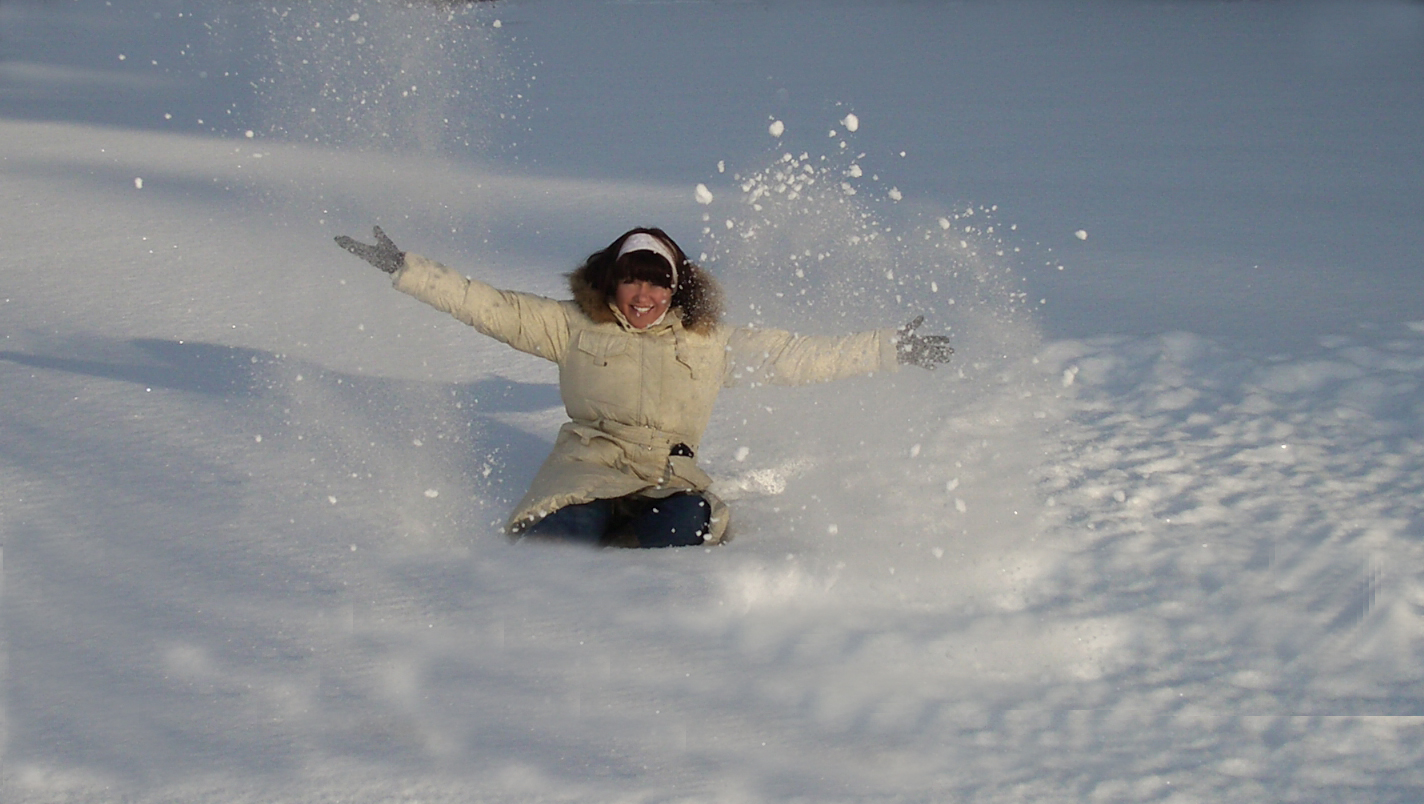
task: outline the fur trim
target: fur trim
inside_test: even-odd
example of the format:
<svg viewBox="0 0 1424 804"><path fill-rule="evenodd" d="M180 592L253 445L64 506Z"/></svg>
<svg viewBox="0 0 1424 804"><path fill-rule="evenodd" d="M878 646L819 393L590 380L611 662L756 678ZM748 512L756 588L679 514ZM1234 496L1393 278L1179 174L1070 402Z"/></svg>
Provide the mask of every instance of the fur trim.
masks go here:
<svg viewBox="0 0 1424 804"><path fill-rule="evenodd" d="M585 270L581 268L568 275L570 287L575 301L585 315L598 324L612 323L617 320L613 310L609 307L606 295L595 288L588 282Z"/></svg>
<svg viewBox="0 0 1424 804"><path fill-rule="evenodd" d="M692 263L684 263L679 275L679 296L684 300L685 306L674 307L673 312L679 315L685 329L703 335L709 334L722 321L722 296L720 286L714 279ZM588 281L586 266L568 274L570 288L575 301L583 312L596 323L611 323L618 320L610 306L611 300Z"/></svg>

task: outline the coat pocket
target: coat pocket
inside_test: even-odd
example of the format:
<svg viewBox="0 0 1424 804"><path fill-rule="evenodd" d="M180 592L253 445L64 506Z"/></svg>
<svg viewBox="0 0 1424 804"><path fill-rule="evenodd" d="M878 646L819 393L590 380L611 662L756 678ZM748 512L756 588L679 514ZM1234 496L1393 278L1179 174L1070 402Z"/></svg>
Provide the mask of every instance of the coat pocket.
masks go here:
<svg viewBox="0 0 1424 804"><path fill-rule="evenodd" d="M583 330L578 333L577 349L588 360L599 366L607 366L610 358L627 352L627 336L620 333L603 333Z"/></svg>

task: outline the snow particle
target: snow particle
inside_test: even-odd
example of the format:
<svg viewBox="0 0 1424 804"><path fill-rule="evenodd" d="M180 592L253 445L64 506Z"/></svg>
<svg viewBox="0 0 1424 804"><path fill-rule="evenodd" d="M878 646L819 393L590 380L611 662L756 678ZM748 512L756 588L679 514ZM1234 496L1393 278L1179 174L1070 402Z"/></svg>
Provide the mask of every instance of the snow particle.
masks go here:
<svg viewBox="0 0 1424 804"><path fill-rule="evenodd" d="M851 113L840 121L843 126L850 132L855 132L858 130L859 122L858 118L855 114Z"/></svg>
<svg viewBox="0 0 1424 804"><path fill-rule="evenodd" d="M695 199L699 204L708 205L713 202L713 195L704 183L698 183L695 189Z"/></svg>
<svg viewBox="0 0 1424 804"><path fill-rule="evenodd" d="M965 513L967 510L967 505L964 500L960 498L956 498L954 504L956 510L960 513Z"/></svg>
<svg viewBox="0 0 1424 804"><path fill-rule="evenodd" d="M134 180L134 185L136 189L143 189L143 179L140 177L136 177Z"/></svg>
<svg viewBox="0 0 1424 804"><path fill-rule="evenodd" d="M1088 238L1088 234L1085 230L1079 229L1074 234L1077 239L1084 241Z"/></svg>
<svg viewBox="0 0 1424 804"><path fill-rule="evenodd" d="M261 435L259 434L255 436L255 443L261 443L263 439Z"/></svg>
<svg viewBox="0 0 1424 804"><path fill-rule="evenodd" d="M892 187L888 193L889 198L894 201L898 201L902 200L903 196L900 190L896 187Z"/></svg>
<svg viewBox="0 0 1424 804"><path fill-rule="evenodd" d="M911 448L909 453L911 458L918 457L922 449L922 445L916 442Z"/></svg>
<svg viewBox="0 0 1424 804"><path fill-rule="evenodd" d="M359 21L360 17L359 13L352 13L348 18L348 22L355 22Z"/></svg>
<svg viewBox="0 0 1424 804"><path fill-rule="evenodd" d="M831 524L827 526L827 533L831 535L836 535L839 531L837 524Z"/></svg>
<svg viewBox="0 0 1424 804"><path fill-rule="evenodd" d="M960 484L960 480L958 478L954 478L946 483L946 490L951 492L958 488Z"/></svg>
<svg viewBox="0 0 1424 804"><path fill-rule="evenodd" d="M255 132L252 130L246 130L244 136L250 139L255 137Z"/></svg>
<svg viewBox="0 0 1424 804"><path fill-rule="evenodd" d="M328 500L331 505L336 505L338 501L335 496L328 496Z"/></svg>
<svg viewBox="0 0 1424 804"><path fill-rule="evenodd" d="M1126 496L1125 492L1120 489L1113 492L1113 499L1119 503L1122 503L1126 501Z"/></svg>
<svg viewBox="0 0 1424 804"><path fill-rule="evenodd" d="M424 496L431 499L437 498L439 494L438 490L434 489L428 489L424 491Z"/></svg>
<svg viewBox="0 0 1424 804"><path fill-rule="evenodd" d="M492 24L494 28L502 28L502 20L496 19Z"/></svg>
<svg viewBox="0 0 1424 804"><path fill-rule="evenodd" d="M773 120L768 129L770 134L774 137L779 138L782 136L785 130L785 126L783 122L779 120Z"/></svg>
<svg viewBox="0 0 1424 804"><path fill-rule="evenodd" d="M737 449L735 455L735 460L739 462L745 461L750 452L748 447L743 446Z"/></svg>

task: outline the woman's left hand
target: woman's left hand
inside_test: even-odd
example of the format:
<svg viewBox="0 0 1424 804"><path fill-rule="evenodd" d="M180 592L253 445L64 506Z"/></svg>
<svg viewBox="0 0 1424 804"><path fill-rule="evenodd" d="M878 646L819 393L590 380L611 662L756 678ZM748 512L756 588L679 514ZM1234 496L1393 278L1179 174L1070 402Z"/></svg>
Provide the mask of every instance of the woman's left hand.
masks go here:
<svg viewBox="0 0 1424 804"><path fill-rule="evenodd" d="M941 335L917 335L913 332L924 322L924 316L919 316L897 331L895 338L897 361L901 364L911 364L932 371L938 363L947 363L954 350L949 344L949 337Z"/></svg>

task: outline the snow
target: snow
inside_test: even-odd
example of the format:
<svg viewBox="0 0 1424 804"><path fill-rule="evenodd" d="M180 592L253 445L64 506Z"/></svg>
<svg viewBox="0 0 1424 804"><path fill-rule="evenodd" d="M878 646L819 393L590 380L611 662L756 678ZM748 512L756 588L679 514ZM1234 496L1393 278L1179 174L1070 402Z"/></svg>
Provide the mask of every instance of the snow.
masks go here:
<svg viewBox="0 0 1424 804"><path fill-rule="evenodd" d="M0 245L0 534L3 538L4 802L451 801L1417 801L1424 784L1424 231L1416 223L1424 203L1424 11L1418 4L928 3L634 3L411 5L370 1L259 5L211 0L25 0L0 5ZM510 545L497 529L542 460L563 415L553 370L404 297L331 241L381 225L399 244L501 285L561 296L563 272L630 226L663 225L724 282L733 321L819 334L924 321L954 339L950 365L801 388L749 387L725 391L699 457L734 510L734 541L718 548L639 552Z"/></svg>

